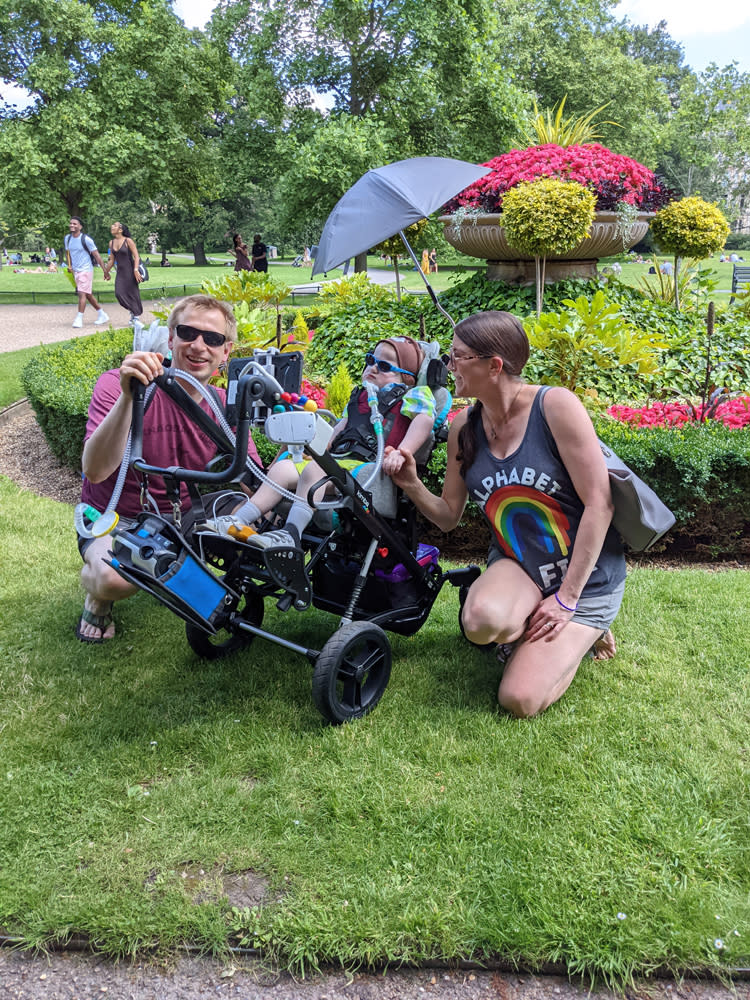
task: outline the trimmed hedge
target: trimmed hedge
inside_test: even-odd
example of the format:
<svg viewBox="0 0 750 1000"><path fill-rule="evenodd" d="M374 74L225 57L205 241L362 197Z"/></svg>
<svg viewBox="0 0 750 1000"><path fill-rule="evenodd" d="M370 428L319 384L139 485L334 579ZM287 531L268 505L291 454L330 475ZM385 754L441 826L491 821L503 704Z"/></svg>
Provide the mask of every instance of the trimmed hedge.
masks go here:
<svg viewBox="0 0 750 1000"><path fill-rule="evenodd" d="M750 432L746 429L732 430L719 423L690 424L672 428L636 428L611 420L598 422L597 430L601 438L642 478L651 485L673 512L677 520L663 547L667 552L690 554L698 558L746 558L750 553Z"/></svg>
<svg viewBox="0 0 750 1000"><path fill-rule="evenodd" d="M690 556L697 559L746 558L750 555L750 429L732 430L721 424L688 425L678 428L635 428L610 419L597 421L597 433L631 468L653 488L676 516L676 525L652 552ZM424 481L430 490L440 493L446 465L446 448L444 444L437 447ZM485 531L478 508L470 502L462 520L464 530L473 524L477 532L480 547L485 545Z"/></svg>
<svg viewBox="0 0 750 1000"><path fill-rule="evenodd" d="M64 464L75 470L79 470L89 403L97 379L102 372L119 366L123 358L132 350L133 336L132 328L109 331L74 340L70 343L43 347L27 364L21 374L21 382L52 452Z"/></svg>

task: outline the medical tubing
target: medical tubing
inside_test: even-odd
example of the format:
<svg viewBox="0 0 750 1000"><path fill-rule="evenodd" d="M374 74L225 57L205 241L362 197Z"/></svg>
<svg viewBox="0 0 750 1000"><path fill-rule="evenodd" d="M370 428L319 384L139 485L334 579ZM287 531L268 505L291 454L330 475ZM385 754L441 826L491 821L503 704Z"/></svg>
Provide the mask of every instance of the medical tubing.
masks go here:
<svg viewBox="0 0 750 1000"><path fill-rule="evenodd" d="M370 419L375 431L377 447L377 452L373 468L366 481L362 483L363 489L367 490L380 472L382 465L385 444L384 439L383 417L378 407L378 396L376 387L370 382L365 383L368 396L368 403L370 407Z"/></svg>
<svg viewBox="0 0 750 1000"><path fill-rule="evenodd" d="M123 457L111 497L102 515L109 514L115 510L123 489L129 466L132 443L132 429L128 434ZM94 533L84 525L84 514L89 505L80 502L74 509L74 523L77 533L83 537L90 538L95 537ZM144 407L157 387L152 383L145 389L144 402ZM152 502L154 508L158 514L158 506Z"/></svg>
<svg viewBox="0 0 750 1000"><path fill-rule="evenodd" d="M370 419L375 431L377 446L377 450L373 468L366 481L361 482L362 488L367 490L381 470L384 451L384 436L383 419L378 406L378 397L376 387L370 383L365 383L368 395L368 401L370 408ZM332 501L321 501L316 504L316 508L322 510L332 509L341 505L339 500Z"/></svg>

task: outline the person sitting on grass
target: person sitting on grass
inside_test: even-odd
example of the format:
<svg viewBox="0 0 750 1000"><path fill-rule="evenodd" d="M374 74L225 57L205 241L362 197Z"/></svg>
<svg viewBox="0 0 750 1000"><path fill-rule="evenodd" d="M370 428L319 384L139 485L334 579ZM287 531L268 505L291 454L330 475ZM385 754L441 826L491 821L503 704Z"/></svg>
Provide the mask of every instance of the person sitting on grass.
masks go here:
<svg viewBox="0 0 750 1000"><path fill-rule="evenodd" d="M164 355L151 351L134 351L125 357L119 369L107 371L97 379L89 409L82 460L84 477L81 502L103 512L111 499L126 446L132 415L132 380L148 385L164 372ZM176 303L168 319L169 341L173 369L188 373L204 387L220 365L226 362L236 335L236 321L230 305L203 294L187 296ZM143 416L143 456L147 463L161 467L179 466L201 470L216 456L217 446L168 395L157 390ZM105 560L113 542L110 536L90 537L78 534L78 547L84 562L80 577L85 594L84 607L74 632L81 642L100 643L115 636L112 614L113 602L132 596L138 588L124 579ZM127 474L116 509L121 527L131 527L142 508L141 477L131 468ZM176 513L163 478L152 474L148 480L148 494L162 515L172 520ZM186 485L182 483L178 507L183 532L187 532L195 519ZM231 510L236 504L235 492L215 496L211 510ZM183 388L215 420L207 400L187 381ZM251 438L248 443L250 458L261 464ZM216 389L220 403L225 404L225 390Z"/></svg>
<svg viewBox="0 0 750 1000"><path fill-rule="evenodd" d="M386 445L389 450L383 461L383 471L390 476L399 471L404 461L399 447L408 448L410 454L418 451L431 435L437 410L431 389L415 384L425 355L414 339L404 337L381 340L366 354L363 380L377 388L379 409L385 420ZM284 489L297 491L284 528L241 536L246 543L261 548L277 547L294 549L302 559L301 538L314 513L306 500L309 489L325 475L315 462L308 460L296 463L289 458L281 458L269 469L269 478ZM356 477L358 469L375 460L377 445L370 418L367 389L363 386L353 390L344 416L335 427L327 450ZM252 525L272 510L279 502L279 493L270 484L263 484L249 499L232 513L208 522L210 529L222 534L237 535L242 528ZM322 486L314 498L318 503L326 493Z"/></svg>

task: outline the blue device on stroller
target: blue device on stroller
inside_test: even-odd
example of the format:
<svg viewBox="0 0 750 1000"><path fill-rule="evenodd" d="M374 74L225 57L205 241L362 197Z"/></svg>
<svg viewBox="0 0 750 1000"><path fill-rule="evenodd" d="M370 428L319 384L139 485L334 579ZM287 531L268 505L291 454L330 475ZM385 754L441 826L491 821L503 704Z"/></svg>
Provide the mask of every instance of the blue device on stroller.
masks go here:
<svg viewBox="0 0 750 1000"><path fill-rule="evenodd" d="M153 467L142 460L143 392L134 390L131 465L143 475L158 474L171 484L187 483L197 520L187 538L177 525L158 514L142 511L131 528L117 528L113 533L111 564L121 576L151 594L185 620L188 644L202 657L214 659L247 646L257 635L308 658L313 665L312 697L317 708L330 723L338 724L361 717L376 707L389 681L392 657L387 632L411 636L423 626L445 581L465 590L481 572L477 566L443 572L436 548L418 543L416 511L410 501L387 480L395 495L386 517L376 509L377 484L371 488L354 478L325 448L329 435L321 423L325 417L282 402L281 394L300 391L303 356L270 351L231 361L226 409L237 429L234 443L190 398L171 373L157 378L156 383L199 422L231 465L224 471ZM247 473L247 445L250 426L262 426L270 439L304 451L322 467L325 477L308 492L308 503L323 483L328 483L336 498L317 504L316 515L302 537L305 561L290 558L289 548L256 548L235 537L200 530L206 519L198 486L229 484ZM340 617L339 626L321 649L308 648L262 628L265 600L273 599L280 610L302 612L311 605ZM441 363L435 356L426 367L434 382L445 384Z"/></svg>

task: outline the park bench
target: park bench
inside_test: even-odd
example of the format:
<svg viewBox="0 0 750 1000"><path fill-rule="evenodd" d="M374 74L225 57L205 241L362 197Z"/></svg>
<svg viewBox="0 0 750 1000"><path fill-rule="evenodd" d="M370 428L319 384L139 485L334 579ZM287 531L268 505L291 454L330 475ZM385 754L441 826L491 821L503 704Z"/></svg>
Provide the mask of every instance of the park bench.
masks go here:
<svg viewBox="0 0 750 1000"><path fill-rule="evenodd" d="M733 271L731 293L729 304L733 302L737 292L741 290L741 286L745 283L750 283L750 265L740 264L735 263L733 266Z"/></svg>

